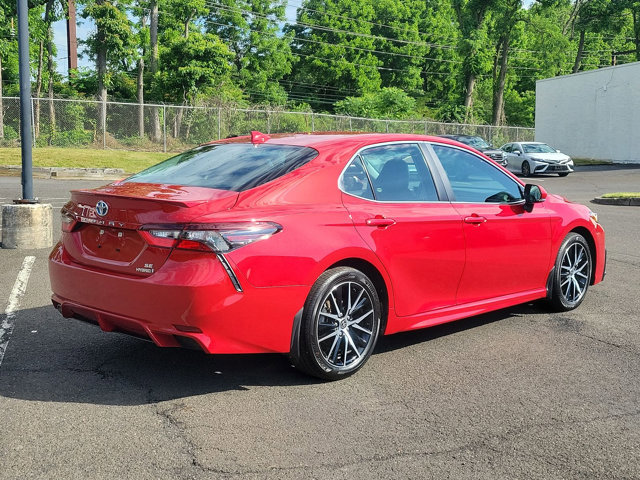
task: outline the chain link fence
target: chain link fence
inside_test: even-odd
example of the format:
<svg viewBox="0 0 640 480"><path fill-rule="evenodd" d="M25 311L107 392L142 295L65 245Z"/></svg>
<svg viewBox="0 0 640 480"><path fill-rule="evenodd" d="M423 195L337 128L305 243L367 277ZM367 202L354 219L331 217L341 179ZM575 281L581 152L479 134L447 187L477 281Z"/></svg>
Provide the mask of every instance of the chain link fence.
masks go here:
<svg viewBox="0 0 640 480"><path fill-rule="evenodd" d="M477 125L411 120L385 120L314 113L259 109L234 109L222 107L196 107L92 101L88 100L32 98L33 139L35 148L49 146L171 152L181 151L204 142L226 137L247 134L253 129L266 133L337 131L427 134L431 135L458 134L478 135L497 146L512 141L533 141L535 129L522 127ZM19 146L19 97L3 97L0 119L0 147Z"/></svg>

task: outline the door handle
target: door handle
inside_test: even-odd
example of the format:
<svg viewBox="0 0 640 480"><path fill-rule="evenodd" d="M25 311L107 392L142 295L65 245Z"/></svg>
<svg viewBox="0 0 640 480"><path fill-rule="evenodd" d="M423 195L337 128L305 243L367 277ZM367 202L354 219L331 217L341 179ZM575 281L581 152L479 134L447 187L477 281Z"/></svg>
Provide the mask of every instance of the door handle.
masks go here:
<svg viewBox="0 0 640 480"><path fill-rule="evenodd" d="M477 215L478 214L474 214L472 215L464 218L464 222L466 223L478 225L486 222L487 221L485 217Z"/></svg>
<svg viewBox="0 0 640 480"><path fill-rule="evenodd" d="M365 219L367 220L365 222L367 226L384 227L390 226L396 223L393 219L380 216L375 216L377 217Z"/></svg>

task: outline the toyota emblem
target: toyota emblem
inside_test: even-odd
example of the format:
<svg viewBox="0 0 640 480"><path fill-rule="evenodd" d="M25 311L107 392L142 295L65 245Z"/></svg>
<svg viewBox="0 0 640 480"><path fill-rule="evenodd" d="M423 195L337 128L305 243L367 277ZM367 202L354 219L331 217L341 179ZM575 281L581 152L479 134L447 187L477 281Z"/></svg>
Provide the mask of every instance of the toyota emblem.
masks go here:
<svg viewBox="0 0 640 480"><path fill-rule="evenodd" d="M99 216L105 216L108 212L109 207L108 207L107 203L101 200L99 201L98 201L95 208L96 212Z"/></svg>

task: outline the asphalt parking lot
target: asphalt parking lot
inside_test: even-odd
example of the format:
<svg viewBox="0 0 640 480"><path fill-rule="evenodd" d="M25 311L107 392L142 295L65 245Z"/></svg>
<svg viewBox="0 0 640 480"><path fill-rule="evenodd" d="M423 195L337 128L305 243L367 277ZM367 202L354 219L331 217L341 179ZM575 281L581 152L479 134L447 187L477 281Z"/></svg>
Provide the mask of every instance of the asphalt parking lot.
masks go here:
<svg viewBox="0 0 640 480"><path fill-rule="evenodd" d="M138 479L293 478L575 479L640 478L640 207L592 205L607 233L608 264L606 281L591 288L581 308L564 314L550 313L538 304L528 304L425 330L385 337L364 369L354 376L335 383L323 383L298 374L283 355L208 356L194 351L158 348L151 344L62 318L51 305L46 251L0 250L0 322L15 324L0 366L0 478L133 478ZM628 167L593 167L580 169L567 177L537 177L531 180L548 190L584 204L603 192L640 190L640 169ZM59 232L58 212L72 188L99 186L104 181L35 180L35 194L56 207L56 228ZM25 290L12 312L8 306L26 257L35 257ZM0 204L20 195L19 177L0 177Z"/></svg>

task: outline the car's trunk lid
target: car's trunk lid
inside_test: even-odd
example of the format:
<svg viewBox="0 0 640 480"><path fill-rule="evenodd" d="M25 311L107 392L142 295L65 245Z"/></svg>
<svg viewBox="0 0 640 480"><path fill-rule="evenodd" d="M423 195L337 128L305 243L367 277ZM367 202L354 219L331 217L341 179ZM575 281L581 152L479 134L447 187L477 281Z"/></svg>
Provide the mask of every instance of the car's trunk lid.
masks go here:
<svg viewBox="0 0 640 480"><path fill-rule="evenodd" d="M162 266L168 257L171 249L147 244L142 228L152 225L182 225L205 213L227 210L235 205L238 192L198 187L137 183L116 183L91 190L73 190L71 200L64 208L65 213L78 222L71 232L63 233L63 242L66 250L76 263L99 269L139 276L148 276Z"/></svg>

